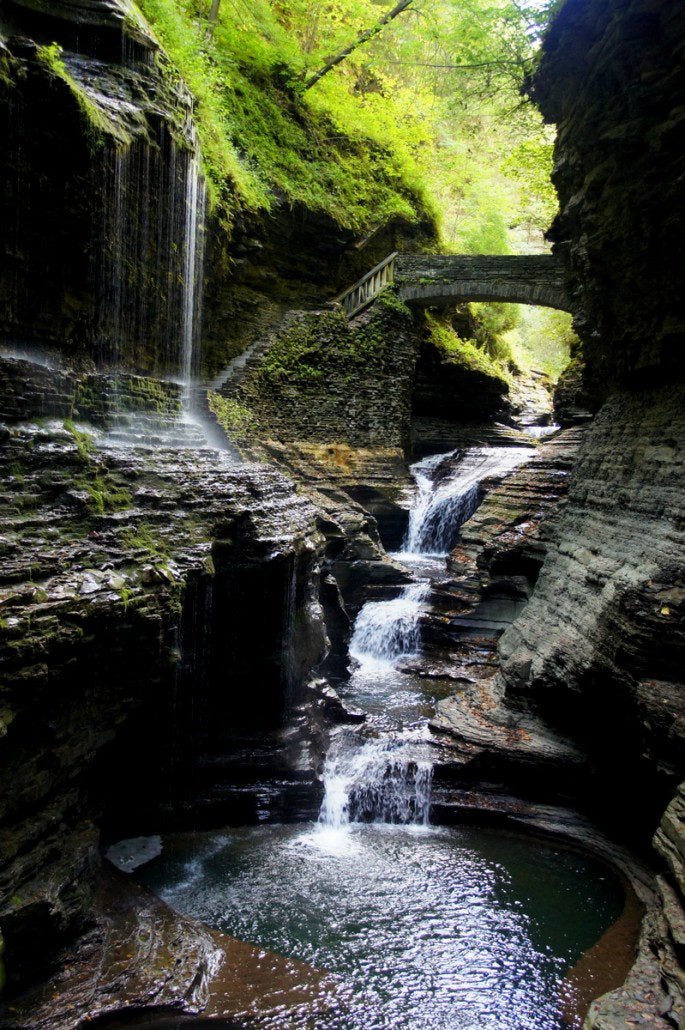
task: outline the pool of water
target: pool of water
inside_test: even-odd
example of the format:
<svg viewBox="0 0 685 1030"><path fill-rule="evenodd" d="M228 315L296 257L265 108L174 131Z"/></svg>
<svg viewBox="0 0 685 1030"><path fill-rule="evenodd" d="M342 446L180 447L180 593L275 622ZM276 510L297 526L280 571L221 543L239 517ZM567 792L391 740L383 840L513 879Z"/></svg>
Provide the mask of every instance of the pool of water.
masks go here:
<svg viewBox="0 0 685 1030"><path fill-rule="evenodd" d="M569 970L621 914L625 897L622 885L606 866L588 856L525 837L479 828L445 828L359 824L331 830L320 826L262 825L207 835L193 834L165 838L162 854L137 872L138 877L180 912L200 919L233 936L337 974L350 993L337 1010L316 1017L315 1027L373 1030L380 1028L546 1030L581 1024L567 1016L574 1009L565 978ZM289 1016L281 1025L295 1028L313 1025Z"/></svg>

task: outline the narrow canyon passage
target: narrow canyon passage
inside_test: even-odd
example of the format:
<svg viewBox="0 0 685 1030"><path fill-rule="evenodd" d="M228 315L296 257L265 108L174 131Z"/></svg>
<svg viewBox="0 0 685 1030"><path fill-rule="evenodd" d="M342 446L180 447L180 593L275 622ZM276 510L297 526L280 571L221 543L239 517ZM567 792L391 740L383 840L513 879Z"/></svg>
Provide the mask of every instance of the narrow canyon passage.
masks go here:
<svg viewBox="0 0 685 1030"><path fill-rule="evenodd" d="M291 0L0 0L0 1030L113 1030L118 1027L332 1030L681 1030L685 1025L685 523L684 246L685 5L668 0Z"/></svg>
<svg viewBox="0 0 685 1030"><path fill-rule="evenodd" d="M366 602L357 615L349 645L349 677L338 693L357 721L333 732L322 769L324 793L317 823L228 828L217 833L172 835L115 844L109 856L130 863L153 856L136 874L174 908L232 935L338 976L336 998L316 1013L316 1025L321 1027L542 1028L581 1026L584 1000L565 976L621 916L626 888L609 867L587 855L491 829L431 825L431 784L441 748L429 729L436 697L451 683L421 676L421 617L431 604L432 584L447 576L446 557L458 540L460 528L478 508L487 484L491 489L537 453L530 446L467 449L423 459L411 468L414 486L403 548L393 556L414 579L392 599ZM312 1011L254 1012L257 1026L311 1026ZM626 940L617 968L590 962L589 976L609 986L618 986L634 940Z"/></svg>

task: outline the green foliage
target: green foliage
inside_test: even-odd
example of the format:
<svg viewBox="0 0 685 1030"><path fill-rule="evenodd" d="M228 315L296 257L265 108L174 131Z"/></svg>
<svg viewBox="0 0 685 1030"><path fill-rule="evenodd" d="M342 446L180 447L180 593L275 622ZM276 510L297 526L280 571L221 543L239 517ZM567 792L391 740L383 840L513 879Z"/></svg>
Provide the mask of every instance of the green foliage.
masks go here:
<svg viewBox="0 0 685 1030"><path fill-rule="evenodd" d="M222 0L216 25L208 25L209 0L138 0L140 7L193 96L204 161L213 199L228 209L267 210L282 200L330 215L340 225L358 232L371 230L396 217L412 220L441 218L444 243L451 248L472 253L504 253L519 246L518 234L535 232L548 221L554 200L548 180L550 135L530 106L521 104L519 92L523 76L531 69L545 15L545 4L529 0L473 0L460 6L448 0L421 0L304 94L301 89L307 77L379 19L377 0L231 0Z"/></svg>
<svg viewBox="0 0 685 1030"><path fill-rule="evenodd" d="M410 156L389 144L377 119L360 117L360 104L345 90L332 105L300 96L299 85L301 54L297 36L286 28L288 16L266 0L252 0L237 9L224 3L210 39L207 34L206 12L189 0L140 0L139 5L195 98L196 114L204 162L214 198L251 210L268 209L281 197L328 214L343 226L360 230L397 215L411 219L424 214L425 203L420 177Z"/></svg>
<svg viewBox="0 0 685 1030"><path fill-rule="evenodd" d="M426 321L429 333L429 337L434 346L441 351L449 361L466 368L471 371L480 373L508 385L509 380L504 371L478 345L477 340L461 339L446 319L441 319L429 312L426 312Z"/></svg>
<svg viewBox="0 0 685 1030"><path fill-rule="evenodd" d="M505 335L510 345L517 365L524 369L534 369L543 371L555 382L572 357L577 353L579 346L578 338L573 330L571 314L546 308L534 307L522 307L520 324Z"/></svg>
<svg viewBox="0 0 685 1030"><path fill-rule="evenodd" d="M469 306L473 317L476 323L475 336L477 343L493 360L510 367L515 366L515 361L512 347L507 335L518 326L521 320L521 314L519 305L499 303L474 303Z"/></svg>
<svg viewBox="0 0 685 1030"><path fill-rule="evenodd" d="M209 390L207 396L210 409L226 432L228 436L234 438L238 443L245 440L257 429L257 420L248 407L236 400L224 397L218 393Z"/></svg>

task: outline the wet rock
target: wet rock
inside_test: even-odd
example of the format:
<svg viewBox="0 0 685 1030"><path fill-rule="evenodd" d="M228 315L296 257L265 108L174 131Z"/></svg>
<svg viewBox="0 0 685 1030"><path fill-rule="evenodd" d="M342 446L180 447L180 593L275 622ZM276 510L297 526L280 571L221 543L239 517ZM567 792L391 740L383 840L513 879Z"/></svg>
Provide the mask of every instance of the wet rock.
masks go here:
<svg viewBox="0 0 685 1030"><path fill-rule="evenodd" d="M11 415L0 459L0 494L11 486L0 580L2 749L3 868L0 872L0 925L6 944L8 995L17 1012L15 1024L52 1025L34 984L58 976L65 1027L71 1013L96 1013L110 987L74 986L69 968L77 980L101 961L108 938L91 926L98 889L97 824L131 837L139 819L173 820L185 810L215 812L226 804L213 784L224 777L211 757L231 749L231 733L252 719L248 732L261 738L265 766L295 780L280 731L310 672L325 656L325 634L318 595L318 579L325 541L317 526L317 509L274 467L232 465L225 453L205 447L148 446L111 438L101 427L81 422L77 428L59 419L23 420L18 408ZM189 965L170 957L160 985L155 986L154 958L140 950L117 975L114 1007L130 1004L193 1004L183 977L193 981L202 962L201 933L188 924L181 929ZM17 375L33 385L27 396L28 418L38 407L44 375L19 362ZM92 405L108 395L108 377L90 374ZM42 396L45 414L57 415L53 389ZM80 376L60 371L61 386L72 391ZM75 508L69 495L77 483L84 502ZM197 772L199 755L206 756L203 777Z"/></svg>
<svg viewBox="0 0 685 1030"><path fill-rule="evenodd" d="M567 723L592 751L603 770L604 784L625 798L634 824L641 814L647 827L665 805L680 778L683 759L682 625L682 535L679 528L683 493L683 442L663 462L654 460L655 449L682 437L682 388L675 386L636 393L615 394L586 430L565 505L545 545L547 553L529 604L499 644L504 682L513 704L534 702L539 710ZM636 804L625 785L639 779L642 805ZM608 754L605 741L619 718L621 731Z"/></svg>
<svg viewBox="0 0 685 1030"><path fill-rule="evenodd" d="M149 1011L151 1018L165 1016L169 1019L200 1013L224 1026L241 1026L257 1001L262 1012L278 1010L286 1017L294 1011L321 1012L340 989L334 978L305 964L283 958L213 931L198 922L180 917L165 904L119 874L103 871L91 898L89 927L76 941L68 942L46 984L25 994L3 1013L3 1026L18 1030L30 1026L38 1030L67 1030L106 1016L118 1015L123 1021Z"/></svg>

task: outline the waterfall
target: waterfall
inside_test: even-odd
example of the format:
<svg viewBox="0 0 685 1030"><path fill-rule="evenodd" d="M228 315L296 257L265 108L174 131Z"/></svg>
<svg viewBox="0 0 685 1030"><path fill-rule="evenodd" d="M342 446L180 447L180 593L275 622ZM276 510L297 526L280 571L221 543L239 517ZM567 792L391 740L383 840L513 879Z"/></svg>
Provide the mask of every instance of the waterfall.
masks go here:
<svg viewBox="0 0 685 1030"><path fill-rule="evenodd" d="M181 146L165 126L160 129L159 147L152 147L146 139L137 139L128 145L112 144L103 151L103 214L102 233L105 241L98 273L100 353L104 362L116 366L129 365L177 375L182 381L189 402L191 381L195 370L200 329L204 241L205 189L195 131L189 113L186 131L188 146Z"/></svg>
<svg viewBox="0 0 685 1030"><path fill-rule="evenodd" d="M325 793L319 817L320 825L330 829L338 829L352 822L371 822L428 825L433 770L432 763L416 758L416 742L411 735L385 736L361 742L357 735L340 736L327 756L323 776ZM391 601L366 603L357 617L350 646L350 654L358 664L357 676L373 680L392 674L396 658L420 652L419 620L422 606L430 591L430 584L426 581L406 586L399 597Z"/></svg>
<svg viewBox="0 0 685 1030"><path fill-rule="evenodd" d="M195 361L200 332L204 249L203 233L205 200L205 188L200 172L199 152L195 149L190 155L186 174L184 234L184 261L181 306L182 315L181 328L181 372L186 398L186 408L190 409L192 402L192 382L195 371Z"/></svg>
<svg viewBox="0 0 685 1030"><path fill-rule="evenodd" d="M399 597L391 601L368 602L361 610L356 620L349 650L350 655L362 666L391 665L396 658L402 655L417 654L420 646L419 620L422 606L431 588L427 580L404 587Z"/></svg>
<svg viewBox="0 0 685 1030"><path fill-rule="evenodd" d="M492 447L488 448L471 448L464 452L455 451L447 455L434 455L411 466L417 489L415 501L410 513L407 535L404 544L404 552L445 556L457 542L460 527L471 517L481 502L484 480L500 479L529 460L535 452L532 448L514 447Z"/></svg>
<svg viewBox="0 0 685 1030"><path fill-rule="evenodd" d="M411 735L387 736L361 741L357 734L341 735L327 756L323 776L325 793L319 817L320 826L335 830L353 822L369 822L428 825L433 770L431 762L416 758L416 742ZM429 581L423 581L406 586L398 598L389 601L366 603L357 617L350 646L350 654L358 664L356 676L372 681L392 674L398 657L420 653L420 633L419 622L422 605L430 591Z"/></svg>
<svg viewBox="0 0 685 1030"><path fill-rule="evenodd" d="M337 735L327 756L323 772L324 796L319 816L319 828L338 829L357 822L428 825L434 765L426 757L426 725L389 732L381 716L376 736L370 737L368 729ZM432 456L412 466L416 490L403 552L399 557L417 570L426 564L417 560L419 555L444 556L457 541L460 528L481 502L484 480L500 479L530 459L535 452L532 448L495 447L470 449ZM349 685L377 707L404 690L403 675L397 667L398 659L421 654L420 617L432 590L430 580L424 578L403 588L399 596L391 600L366 602L356 619L348 652L354 661Z"/></svg>
<svg viewBox="0 0 685 1030"><path fill-rule="evenodd" d="M295 632L297 589L297 559L294 554L289 560L291 568L286 572L281 653L281 676L287 702L289 701L297 680L297 669L295 657Z"/></svg>
<svg viewBox="0 0 685 1030"><path fill-rule="evenodd" d="M355 822L428 825L433 771L432 763L412 756L411 749L404 741L388 737L368 740L359 748L357 739L342 736L327 757L323 776L325 792L319 816L319 824L330 829L337 829Z"/></svg>

